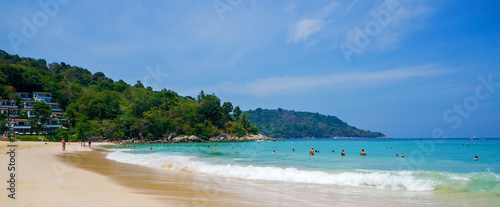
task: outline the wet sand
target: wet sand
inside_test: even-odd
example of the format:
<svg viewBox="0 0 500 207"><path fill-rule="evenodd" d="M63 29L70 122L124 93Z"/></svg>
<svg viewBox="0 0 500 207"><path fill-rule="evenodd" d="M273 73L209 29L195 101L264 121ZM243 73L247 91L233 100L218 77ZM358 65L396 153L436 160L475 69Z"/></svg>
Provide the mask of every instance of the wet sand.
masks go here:
<svg viewBox="0 0 500 207"><path fill-rule="evenodd" d="M306 192L294 191L282 188L279 183L272 183L243 180L199 174L195 174L185 171L184 172L165 169L156 169L113 161L105 158L106 154L110 152L102 149L93 149L95 151L60 154L59 159L67 163L97 173L108 176L121 185L133 188L134 192L143 194L154 195L158 199L165 202L183 206L286 206L309 205L313 203L320 206L327 206L332 201L332 198L312 195ZM351 206L346 203L345 206Z"/></svg>

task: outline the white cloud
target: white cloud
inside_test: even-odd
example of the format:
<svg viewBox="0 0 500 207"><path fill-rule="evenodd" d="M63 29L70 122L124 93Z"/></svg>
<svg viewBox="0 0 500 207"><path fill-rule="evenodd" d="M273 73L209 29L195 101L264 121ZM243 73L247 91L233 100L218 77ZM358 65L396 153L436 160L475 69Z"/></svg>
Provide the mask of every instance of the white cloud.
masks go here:
<svg viewBox="0 0 500 207"><path fill-rule="evenodd" d="M315 13L308 18L304 18L296 21L294 25L291 27L290 32L289 41L296 43L301 42L301 41L305 42L309 36L315 33L319 32L326 23L325 18L338 7L338 2L332 2L327 6L320 11ZM295 7L295 3L291 4L287 4L286 10L294 11Z"/></svg>
<svg viewBox="0 0 500 207"><path fill-rule="evenodd" d="M208 91L228 93L252 95L261 97L280 94L295 93L299 91L308 91L320 88L327 88L330 90L350 90L377 86L386 84L411 78L424 77L430 77L440 75L449 71L444 69L436 69L434 66L428 65L419 67L396 69L373 72L358 72L334 73L322 76L308 76L294 77L288 76L259 79L251 82L245 83L226 82L207 87L201 87ZM195 93L200 89L196 89L191 91Z"/></svg>
<svg viewBox="0 0 500 207"><path fill-rule="evenodd" d="M324 23L324 21L320 19L304 19L295 23L290 35L290 39L295 43L306 40L308 36L317 32L320 31Z"/></svg>

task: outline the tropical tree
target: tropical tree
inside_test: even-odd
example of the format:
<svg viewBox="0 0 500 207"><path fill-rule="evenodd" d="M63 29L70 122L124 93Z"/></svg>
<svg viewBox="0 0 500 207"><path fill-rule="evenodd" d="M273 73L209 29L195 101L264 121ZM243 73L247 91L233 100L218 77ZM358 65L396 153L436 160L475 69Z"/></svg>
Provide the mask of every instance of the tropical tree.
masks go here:
<svg viewBox="0 0 500 207"><path fill-rule="evenodd" d="M34 114L35 116L33 120L35 123L37 133L40 130L41 126L45 125L50 118L52 114L52 110L50 106L47 104L43 102L38 102L38 103L34 105Z"/></svg>

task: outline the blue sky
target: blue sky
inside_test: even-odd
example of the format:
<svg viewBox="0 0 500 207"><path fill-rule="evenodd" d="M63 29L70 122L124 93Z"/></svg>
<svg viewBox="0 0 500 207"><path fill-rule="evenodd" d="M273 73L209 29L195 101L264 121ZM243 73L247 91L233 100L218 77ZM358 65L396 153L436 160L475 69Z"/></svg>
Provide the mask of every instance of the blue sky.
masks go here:
<svg viewBox="0 0 500 207"><path fill-rule="evenodd" d="M100 71L117 81L121 79L133 85L139 80L157 90L164 88L175 90L181 95L197 95L200 90L218 95L223 101L230 101L243 109L268 108L280 108L334 115L356 127L381 132L393 137L500 137L500 34L500 1L494 1L274 1L255 0L153 1L103 1L41 0L37 1L1 1L0 6L0 49L25 57L42 58L50 62L61 62L86 68L95 73Z"/></svg>

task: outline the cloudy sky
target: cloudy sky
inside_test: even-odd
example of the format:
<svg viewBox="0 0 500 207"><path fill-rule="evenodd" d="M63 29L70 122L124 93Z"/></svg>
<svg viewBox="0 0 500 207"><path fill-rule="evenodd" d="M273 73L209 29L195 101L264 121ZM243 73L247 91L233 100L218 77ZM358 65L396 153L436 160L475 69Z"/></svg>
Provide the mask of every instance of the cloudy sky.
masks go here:
<svg viewBox="0 0 500 207"><path fill-rule="evenodd" d="M412 1L408 0L372 1L266 1L262 0L142 1L126 0L104 1L41 0L37 1L0 1L0 49L25 57L42 58L50 62L63 62L89 69L93 73L101 71L116 81L122 79L132 85L139 80L157 90L164 88L175 90L181 95L196 96L200 90L218 95L223 101L230 101L243 109L268 108L280 108L334 115L358 128L379 131L393 137L500 137L500 1Z"/></svg>

